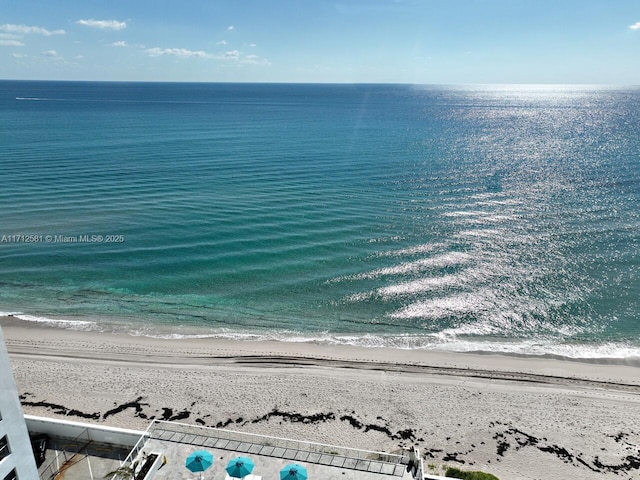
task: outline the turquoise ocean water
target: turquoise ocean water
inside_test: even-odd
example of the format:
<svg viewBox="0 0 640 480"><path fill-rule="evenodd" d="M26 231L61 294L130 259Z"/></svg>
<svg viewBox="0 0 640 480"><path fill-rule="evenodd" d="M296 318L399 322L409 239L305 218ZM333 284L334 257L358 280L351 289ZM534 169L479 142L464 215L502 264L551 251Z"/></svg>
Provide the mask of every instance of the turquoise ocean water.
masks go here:
<svg viewBox="0 0 640 480"><path fill-rule="evenodd" d="M640 88L537 86L468 86L91 83L2 81L0 85L0 310L26 320L48 322L63 327L179 337L206 335L250 339L265 338L377 346L560 355L572 357L640 357Z"/></svg>

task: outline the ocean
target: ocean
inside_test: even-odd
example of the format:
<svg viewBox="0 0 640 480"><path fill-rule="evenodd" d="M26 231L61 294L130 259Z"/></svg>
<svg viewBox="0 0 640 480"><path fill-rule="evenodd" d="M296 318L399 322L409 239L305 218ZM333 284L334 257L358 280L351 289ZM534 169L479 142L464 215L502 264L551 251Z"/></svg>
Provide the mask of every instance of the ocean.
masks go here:
<svg viewBox="0 0 640 480"><path fill-rule="evenodd" d="M37 321L64 328L110 331L175 338L209 336L249 340L272 339L286 341L606 359L640 357L640 87L572 86L476 86L124 83L0 81L0 310L27 321Z"/></svg>

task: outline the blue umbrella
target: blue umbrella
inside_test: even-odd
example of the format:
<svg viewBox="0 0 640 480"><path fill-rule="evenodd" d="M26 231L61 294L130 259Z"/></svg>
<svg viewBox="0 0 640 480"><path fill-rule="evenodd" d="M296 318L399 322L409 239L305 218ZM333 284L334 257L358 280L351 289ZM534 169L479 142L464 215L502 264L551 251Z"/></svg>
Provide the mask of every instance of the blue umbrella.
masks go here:
<svg viewBox="0 0 640 480"><path fill-rule="evenodd" d="M213 464L214 460L213 455L207 451L203 450L193 452L187 458L185 464L186 468L192 472L203 472L207 469Z"/></svg>
<svg viewBox="0 0 640 480"><path fill-rule="evenodd" d="M253 461L249 458L240 456L234 459L230 460L226 467L226 471L230 477L238 478L242 478L249 474L253 471L254 465Z"/></svg>
<svg viewBox="0 0 640 480"><path fill-rule="evenodd" d="M289 464L284 467L280 472L280 480L307 480L308 474L306 468L300 465L296 464Z"/></svg>

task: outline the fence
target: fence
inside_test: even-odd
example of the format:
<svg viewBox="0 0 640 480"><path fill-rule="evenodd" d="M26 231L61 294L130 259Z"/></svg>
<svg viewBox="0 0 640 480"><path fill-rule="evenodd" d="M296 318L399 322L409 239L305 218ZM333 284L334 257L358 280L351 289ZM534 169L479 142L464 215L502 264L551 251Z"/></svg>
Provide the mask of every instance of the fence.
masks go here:
<svg viewBox="0 0 640 480"><path fill-rule="evenodd" d="M29 433L40 433L49 435L52 445L55 449L55 457L51 458L38 469L40 480L52 480L64 469L68 469L76 465L80 465L88 456L93 455L88 450L95 450L92 446L101 445L115 447L115 446L128 448L133 445L138 446L145 438L145 432L90 424L65 420L51 419L28 415L24 415Z"/></svg>
<svg viewBox="0 0 640 480"><path fill-rule="evenodd" d="M86 453L83 452L84 449L91 441L88 433L85 428L79 435L74 438L69 438L66 449L59 451L63 458L62 467L69 467L80 462L86 458ZM59 465L59 458L57 458L58 453L56 453L56 458L51 459L50 461L38 469L40 478L42 480L52 480L57 476L61 469Z"/></svg>
<svg viewBox="0 0 640 480"><path fill-rule="evenodd" d="M395 464L407 464L409 459L407 455L400 455L382 452L364 450L305 441L296 440L215 428L189 425L183 423L155 420L146 432L151 438L170 439L166 432L170 432L191 435L195 438L200 437L221 439L243 443L248 443L264 445L313 453L326 454L348 458L374 460Z"/></svg>

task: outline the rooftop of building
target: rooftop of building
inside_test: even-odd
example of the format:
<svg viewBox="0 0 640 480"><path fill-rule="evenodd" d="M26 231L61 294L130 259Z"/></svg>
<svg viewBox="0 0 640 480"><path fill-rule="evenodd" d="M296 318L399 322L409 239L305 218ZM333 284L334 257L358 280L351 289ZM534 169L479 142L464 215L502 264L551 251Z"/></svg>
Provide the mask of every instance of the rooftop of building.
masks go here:
<svg viewBox="0 0 640 480"><path fill-rule="evenodd" d="M154 420L145 432L28 416L27 423L30 431L48 434L51 438L46 460L39 470L41 480L70 480L110 478L107 474L123 466L133 466L136 472L155 454L156 460L150 474L137 480L192 480L200 478L200 474L191 472L184 464L188 456L198 450L205 450L213 455L213 465L204 472L202 478L206 480L229 480L225 468L230 461L239 456L249 457L256 466L246 480L280 480L280 471L288 464L295 463L306 468L309 480L411 480L418 471L411 469L410 452L398 454L362 450L351 448L193 425Z"/></svg>
<svg viewBox="0 0 640 480"><path fill-rule="evenodd" d="M411 479L412 475L408 470L409 456L363 450L240 432L168 422L154 421L148 430L148 437L139 450L145 454L156 453L164 455L168 462L160 468L154 478L158 480L199 478L185 468L185 459L193 452L199 450L208 450L214 457L214 464L204 472L204 478L225 480L226 476L225 468L229 461L240 455L250 457L256 465L252 473L254 480L280 479L279 473L287 464L296 463L306 468L310 479L341 480L390 480Z"/></svg>

